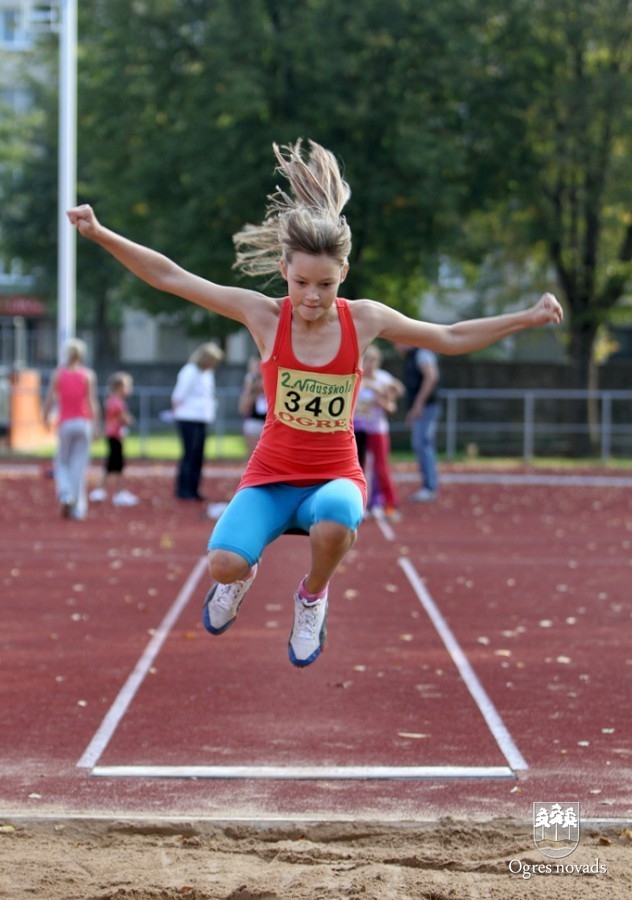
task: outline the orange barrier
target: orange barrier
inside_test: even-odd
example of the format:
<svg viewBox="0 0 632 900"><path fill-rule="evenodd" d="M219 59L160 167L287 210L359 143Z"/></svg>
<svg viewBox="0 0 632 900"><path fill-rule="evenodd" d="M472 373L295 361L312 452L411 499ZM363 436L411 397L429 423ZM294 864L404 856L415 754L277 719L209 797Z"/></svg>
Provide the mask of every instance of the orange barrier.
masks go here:
<svg viewBox="0 0 632 900"><path fill-rule="evenodd" d="M49 447L55 443L55 429L45 427L42 417L40 385L40 373L34 370L22 370L12 373L11 381L9 437L9 449L20 451L29 451Z"/></svg>

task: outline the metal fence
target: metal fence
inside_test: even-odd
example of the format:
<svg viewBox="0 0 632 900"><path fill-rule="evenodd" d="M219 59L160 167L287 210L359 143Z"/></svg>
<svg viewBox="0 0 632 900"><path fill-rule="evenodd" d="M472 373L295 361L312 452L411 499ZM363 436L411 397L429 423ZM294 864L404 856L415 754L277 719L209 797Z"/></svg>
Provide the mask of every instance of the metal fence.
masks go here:
<svg viewBox="0 0 632 900"><path fill-rule="evenodd" d="M443 389L441 396L442 410L437 445L440 453L450 460L466 453L475 445L477 453L484 456L511 456L530 460L538 456L557 456L576 455L577 437L587 439L604 462L614 458L632 457L632 390L604 390L600 391L505 389ZM173 424L169 415L171 387L151 387L135 386L133 395L128 400L141 446L141 453L146 454L151 436L173 431ZM214 429L220 454L222 438L241 433L241 420L238 410L239 386L217 388L218 412ZM391 424L393 447L409 447L408 430L401 411ZM0 429L8 431L10 380L0 378L0 420ZM591 411L590 422L587 416L587 408ZM105 391L102 387L100 393L103 400Z"/></svg>
<svg viewBox="0 0 632 900"><path fill-rule="evenodd" d="M619 390L586 391L574 390L451 389L442 392L445 411L443 429L446 456L453 459L471 442L481 443L488 452L496 453L504 447L504 455L519 455L527 461L539 455L565 455L578 444L574 438L582 437L593 446L598 447L601 460L632 456L632 391Z"/></svg>

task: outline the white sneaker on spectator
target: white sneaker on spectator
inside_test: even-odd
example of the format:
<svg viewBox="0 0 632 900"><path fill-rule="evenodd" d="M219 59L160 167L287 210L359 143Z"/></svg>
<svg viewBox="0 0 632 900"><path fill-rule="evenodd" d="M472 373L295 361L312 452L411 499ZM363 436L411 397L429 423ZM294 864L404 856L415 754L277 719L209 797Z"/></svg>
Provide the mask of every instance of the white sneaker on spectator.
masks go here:
<svg viewBox="0 0 632 900"><path fill-rule="evenodd" d="M107 492L102 488L96 488L91 491L89 495L89 499L94 502L104 502L107 498Z"/></svg>
<svg viewBox="0 0 632 900"><path fill-rule="evenodd" d="M414 502L431 502L437 499L437 491L431 491L426 488L422 488L413 494L410 499Z"/></svg>
<svg viewBox="0 0 632 900"><path fill-rule="evenodd" d="M112 503L116 506L123 506L128 507L137 505L139 502L139 498L135 495L125 489L123 489L113 496Z"/></svg>

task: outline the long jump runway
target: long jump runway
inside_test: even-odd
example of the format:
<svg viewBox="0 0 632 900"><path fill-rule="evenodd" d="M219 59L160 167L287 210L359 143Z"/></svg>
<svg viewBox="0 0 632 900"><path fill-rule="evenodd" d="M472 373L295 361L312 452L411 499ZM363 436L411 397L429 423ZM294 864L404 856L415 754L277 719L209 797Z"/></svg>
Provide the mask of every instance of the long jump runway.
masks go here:
<svg viewBox="0 0 632 900"><path fill-rule="evenodd" d="M440 500L428 507L405 501L414 486L400 473L403 521L368 520L331 586L327 650L312 667L296 671L286 658L295 588L307 565L308 539L285 536L269 549L235 624L221 637L208 636L200 623L201 603L209 584L203 552L212 524L201 509L171 499L172 476L160 470L130 472L142 504L132 509L93 506L86 523L59 520L51 483L36 472L6 469L0 477L4 624L0 638L0 750L3 781L0 804L2 815L176 815L226 818L371 818L417 820L445 816L530 818L532 801L550 797L581 801L584 816L612 819L629 817L632 738L627 711L631 674L629 586L632 531L632 480L604 474L584 477L472 474L446 470ZM215 502L230 498L237 473L209 468L207 484Z"/></svg>

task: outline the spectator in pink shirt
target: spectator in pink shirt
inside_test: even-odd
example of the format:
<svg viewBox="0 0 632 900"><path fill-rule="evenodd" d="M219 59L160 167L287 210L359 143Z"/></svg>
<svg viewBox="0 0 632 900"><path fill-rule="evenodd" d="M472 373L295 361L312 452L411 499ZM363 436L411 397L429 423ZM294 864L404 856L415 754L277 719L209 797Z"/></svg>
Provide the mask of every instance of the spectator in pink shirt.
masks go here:
<svg viewBox="0 0 632 900"><path fill-rule="evenodd" d="M99 429L100 413L96 393L96 376L93 370L84 365L87 347L82 340L72 339L66 343L64 350L65 364L58 367L52 374L43 409L44 423L50 426L54 409L57 409L57 435L58 441L54 463L54 474L56 491L62 518L85 519L88 505L86 479L92 441Z"/></svg>

